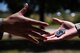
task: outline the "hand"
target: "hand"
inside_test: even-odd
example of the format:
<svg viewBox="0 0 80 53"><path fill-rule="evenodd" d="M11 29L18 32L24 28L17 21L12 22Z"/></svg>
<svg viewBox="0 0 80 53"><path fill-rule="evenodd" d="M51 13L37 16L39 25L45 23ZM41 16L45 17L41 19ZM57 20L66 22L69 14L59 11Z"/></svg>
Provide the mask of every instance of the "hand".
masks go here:
<svg viewBox="0 0 80 53"><path fill-rule="evenodd" d="M61 25L54 33L51 34L51 36L47 36L47 40L44 41L52 42L57 41L63 39L68 39L73 37L77 35L74 35L77 33L77 29L76 29L74 24L71 22L62 20L55 18L54 17L53 21ZM63 34L59 37L55 36L55 32L57 31L61 29L66 29L64 34ZM46 35L45 34L45 36L46 36Z"/></svg>
<svg viewBox="0 0 80 53"><path fill-rule="evenodd" d="M23 8L18 12L14 14L13 14L10 16L9 16L3 20L3 30L4 32L8 32L8 33L12 34L26 38L31 41L35 43L39 43L37 39L36 39L31 36L39 37L37 38L44 40L42 39L47 39L44 37L40 35L45 34L49 34L49 33L41 29L34 27L33 25L41 26L45 26L44 27L48 25L47 23L39 21L32 19L31 19L27 17L23 16L26 12L28 7L28 6L27 2L24 6L24 8Z"/></svg>

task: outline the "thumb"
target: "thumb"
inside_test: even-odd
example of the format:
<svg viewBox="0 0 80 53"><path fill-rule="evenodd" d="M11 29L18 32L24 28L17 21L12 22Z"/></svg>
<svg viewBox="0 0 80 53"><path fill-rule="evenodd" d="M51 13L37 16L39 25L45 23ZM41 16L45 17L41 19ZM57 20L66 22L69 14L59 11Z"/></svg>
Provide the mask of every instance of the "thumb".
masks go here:
<svg viewBox="0 0 80 53"><path fill-rule="evenodd" d="M25 14L28 8L28 4L26 3L25 2L24 7L17 13L24 14Z"/></svg>
<svg viewBox="0 0 80 53"><path fill-rule="evenodd" d="M53 20L53 22L60 24L62 24L64 21L60 19L56 18L51 19Z"/></svg>

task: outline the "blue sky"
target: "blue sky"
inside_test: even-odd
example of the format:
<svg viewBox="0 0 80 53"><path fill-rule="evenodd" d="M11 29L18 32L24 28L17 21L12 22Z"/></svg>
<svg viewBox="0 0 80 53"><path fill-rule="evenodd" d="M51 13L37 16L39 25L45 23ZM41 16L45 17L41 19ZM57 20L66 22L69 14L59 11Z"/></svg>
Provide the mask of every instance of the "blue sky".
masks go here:
<svg viewBox="0 0 80 53"><path fill-rule="evenodd" d="M0 11L8 11L7 4L6 5L3 1L1 4L0 2Z"/></svg>

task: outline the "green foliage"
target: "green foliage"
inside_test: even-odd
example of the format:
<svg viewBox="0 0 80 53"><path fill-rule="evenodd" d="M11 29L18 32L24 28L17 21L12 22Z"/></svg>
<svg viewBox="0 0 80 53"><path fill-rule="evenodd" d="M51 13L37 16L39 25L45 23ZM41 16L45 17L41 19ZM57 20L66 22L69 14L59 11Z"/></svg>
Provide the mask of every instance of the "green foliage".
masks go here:
<svg viewBox="0 0 80 53"><path fill-rule="evenodd" d="M80 23L80 14L76 15L73 22L76 23Z"/></svg>

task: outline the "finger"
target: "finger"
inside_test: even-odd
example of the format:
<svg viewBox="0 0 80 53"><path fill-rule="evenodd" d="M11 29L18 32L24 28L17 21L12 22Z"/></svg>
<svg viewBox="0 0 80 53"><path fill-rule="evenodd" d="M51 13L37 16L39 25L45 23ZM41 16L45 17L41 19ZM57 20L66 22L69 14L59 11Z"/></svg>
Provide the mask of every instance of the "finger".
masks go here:
<svg viewBox="0 0 80 53"><path fill-rule="evenodd" d="M64 35L63 33L63 35L58 38L60 39L68 39L74 37L74 36L76 33L74 28L67 30L66 31Z"/></svg>
<svg viewBox="0 0 80 53"><path fill-rule="evenodd" d="M53 18L53 22L60 24L64 23L62 22L64 21L57 18Z"/></svg>
<svg viewBox="0 0 80 53"><path fill-rule="evenodd" d="M50 38L54 38L56 36L54 35L50 36L48 36L47 39Z"/></svg>
<svg viewBox="0 0 80 53"><path fill-rule="evenodd" d="M48 39L44 41L47 42L52 42L64 39L68 39L74 37L72 35L77 33L74 31L75 29L68 29L70 30L66 30L66 32L62 35L60 37L56 37L56 36L52 38L53 37L47 38Z"/></svg>
<svg viewBox="0 0 80 53"><path fill-rule="evenodd" d="M63 36L57 37L55 36L55 32L54 35L47 37L47 40L43 40L46 42L53 42L63 39L68 35L66 34L61 35Z"/></svg>
<svg viewBox="0 0 80 53"><path fill-rule="evenodd" d="M23 8L19 11L19 13L24 14L25 14L28 8L28 4L26 3L25 3Z"/></svg>
<svg viewBox="0 0 80 53"><path fill-rule="evenodd" d="M43 40L47 39L36 32L32 31L29 33L29 34L39 38L39 39Z"/></svg>
<svg viewBox="0 0 80 53"><path fill-rule="evenodd" d="M50 37L54 37L55 32L58 30L59 29L55 30L52 32L47 32L50 34L44 34L41 36L48 37L46 38Z"/></svg>
<svg viewBox="0 0 80 53"><path fill-rule="evenodd" d="M55 37L53 38L49 38L46 40L43 41L45 42L54 42L60 40L59 38Z"/></svg>
<svg viewBox="0 0 80 53"><path fill-rule="evenodd" d="M55 37L55 33L60 29L58 29L54 30L54 31L49 34L51 35L43 35L44 37L51 38Z"/></svg>
<svg viewBox="0 0 80 53"><path fill-rule="evenodd" d="M56 32L60 30L62 28L60 28L56 29L52 34L51 32L51 36L47 36L47 38L52 38L56 37Z"/></svg>
<svg viewBox="0 0 80 53"><path fill-rule="evenodd" d="M38 44L39 42L39 41L30 35L27 34L22 36L28 39L28 40L34 43Z"/></svg>
<svg viewBox="0 0 80 53"><path fill-rule="evenodd" d="M50 33L48 34L43 34L42 36L46 37L47 38L55 34L53 33L48 32Z"/></svg>
<svg viewBox="0 0 80 53"><path fill-rule="evenodd" d="M54 35L47 37L47 40L43 40L46 42L53 42L61 40L66 38L67 34L63 34L63 35L59 37L55 36L55 32Z"/></svg>
<svg viewBox="0 0 80 53"><path fill-rule="evenodd" d="M48 26L48 23L36 20L24 17L23 17L25 22L33 25L45 26Z"/></svg>
<svg viewBox="0 0 80 53"><path fill-rule="evenodd" d="M42 29L34 27L32 27L32 31L33 30L37 32L42 35L43 34L51 35L50 34L50 33Z"/></svg>

